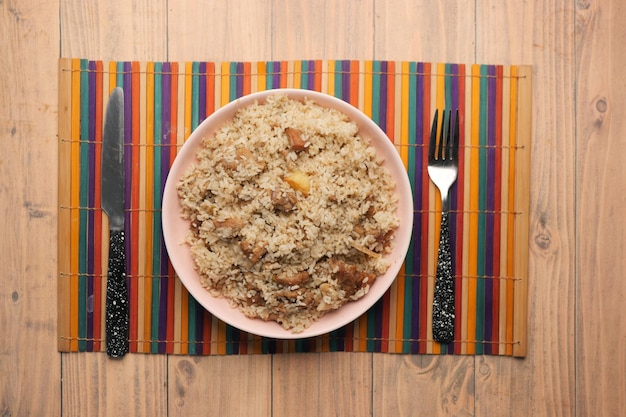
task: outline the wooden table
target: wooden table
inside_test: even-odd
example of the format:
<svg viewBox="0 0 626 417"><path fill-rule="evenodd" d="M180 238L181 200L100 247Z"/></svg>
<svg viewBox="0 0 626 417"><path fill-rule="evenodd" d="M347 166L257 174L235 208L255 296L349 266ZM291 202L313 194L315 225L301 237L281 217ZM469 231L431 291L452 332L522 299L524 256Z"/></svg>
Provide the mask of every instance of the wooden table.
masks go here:
<svg viewBox="0 0 626 417"><path fill-rule="evenodd" d="M79 1L6 0L0 3L0 122L3 151L0 157L0 216L2 220L0 308L0 415L6 416L102 415L341 416L456 415L493 416L618 416L626 409L626 321L622 314L626 292L626 222L621 211L626 204L626 164L619 158L626 153L626 117L612 110L626 107L626 77L623 73L626 10L620 0L591 1L445 0L328 1L242 0L197 2L137 0ZM528 355L525 359L485 356L433 356L357 353L294 354L196 357L134 354L114 362L102 354L59 354L56 342L57 173L58 57L79 57L107 60L270 60L311 58L417 60L435 62L533 64L533 143L532 153Z"/></svg>

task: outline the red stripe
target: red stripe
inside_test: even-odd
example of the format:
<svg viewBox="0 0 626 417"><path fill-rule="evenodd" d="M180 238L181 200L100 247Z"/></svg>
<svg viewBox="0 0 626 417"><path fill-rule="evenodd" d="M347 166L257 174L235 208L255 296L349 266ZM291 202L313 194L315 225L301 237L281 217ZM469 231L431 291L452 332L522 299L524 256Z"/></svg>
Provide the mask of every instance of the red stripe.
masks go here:
<svg viewBox="0 0 626 417"><path fill-rule="evenodd" d="M215 63L211 62L208 62L206 68L206 96L206 115L208 116L215 111Z"/></svg>
<svg viewBox="0 0 626 417"><path fill-rule="evenodd" d="M94 215L94 300L93 327L94 351L100 351L102 334L101 324L102 312L101 306L102 288L102 214L102 210L95 210ZM95 115L95 156L94 207L97 208L101 207L101 150L103 119L103 94L102 90L103 74L103 65L102 61L96 61L96 68Z"/></svg>
<svg viewBox="0 0 626 417"><path fill-rule="evenodd" d="M500 247L501 223L501 210L502 168L502 110L503 99L502 95L503 73L503 66L499 65L496 68L496 150L495 148L496 157L495 161L494 208L495 213L494 218L494 247L493 251L494 257L493 273L494 277L499 277L501 267L500 263L501 251ZM500 280L496 278L493 284L493 293L494 297L493 304L493 317L492 340L499 341L500 313ZM497 349L497 345L494 345L493 349Z"/></svg>
<svg viewBox="0 0 626 417"><path fill-rule="evenodd" d="M130 216L131 220L131 230L132 236L130 244L130 272L131 276L130 283L130 315L129 348L131 352L137 352L138 328L138 268L139 212L139 201L140 157L139 146L132 153L132 157L131 200L130 204L131 210ZM139 81L140 70L138 62L132 62L131 67L131 72L132 128L132 145L139 145L140 121L140 112L139 108L140 100L140 79Z"/></svg>

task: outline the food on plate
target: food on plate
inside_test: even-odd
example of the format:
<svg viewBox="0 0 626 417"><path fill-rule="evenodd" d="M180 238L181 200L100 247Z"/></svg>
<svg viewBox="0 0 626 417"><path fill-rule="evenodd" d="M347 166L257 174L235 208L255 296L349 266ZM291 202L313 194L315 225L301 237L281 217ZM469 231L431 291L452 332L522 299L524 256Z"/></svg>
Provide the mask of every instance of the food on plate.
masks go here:
<svg viewBox="0 0 626 417"><path fill-rule="evenodd" d="M249 317L275 321L294 333L301 332L326 313L364 296L376 279L390 267L385 255L391 252L394 233L399 224L394 182L374 148L359 134L357 126L339 111L319 106L310 100L298 101L278 93L268 97L264 103L255 103L238 110L233 119L223 125L210 137L204 137L195 163L184 173L177 185L183 217L191 223L187 241L202 285L215 297L223 297Z"/></svg>

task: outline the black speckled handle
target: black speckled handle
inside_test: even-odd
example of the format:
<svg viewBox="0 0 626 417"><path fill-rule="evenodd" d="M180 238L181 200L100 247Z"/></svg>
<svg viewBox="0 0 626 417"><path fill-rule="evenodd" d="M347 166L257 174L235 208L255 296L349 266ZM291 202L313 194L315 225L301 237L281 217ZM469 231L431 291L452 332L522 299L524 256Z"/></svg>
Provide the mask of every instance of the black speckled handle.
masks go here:
<svg viewBox="0 0 626 417"><path fill-rule="evenodd" d="M448 212L444 211L441 218L440 237L440 243L438 253L438 260L433 305L433 336L434 340L440 343L449 343L453 341L454 335L455 303L455 296L453 274L453 268L449 236L449 227Z"/></svg>
<svg viewBox="0 0 626 417"><path fill-rule="evenodd" d="M128 351L129 321L129 315L128 294L125 269L126 265L124 235L124 231L110 231L110 245L108 265L108 273L106 299L106 344L107 354L113 358L119 358L124 356Z"/></svg>

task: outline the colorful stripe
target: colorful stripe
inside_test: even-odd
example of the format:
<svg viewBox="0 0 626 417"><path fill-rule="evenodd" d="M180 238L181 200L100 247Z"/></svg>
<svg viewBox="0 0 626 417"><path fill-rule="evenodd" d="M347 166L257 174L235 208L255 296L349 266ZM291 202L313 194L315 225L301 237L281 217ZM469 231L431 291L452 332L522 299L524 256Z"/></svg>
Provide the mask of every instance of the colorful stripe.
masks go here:
<svg viewBox="0 0 626 417"><path fill-rule="evenodd" d="M384 61L316 60L252 62L146 62L104 62L77 59L61 61L68 72L70 136L59 140L69 142L69 172L67 197L69 214L69 258L60 279L69 280L66 310L70 321L62 338L69 340L69 351L104 351L103 316L108 224L101 210L100 185L102 126L108 95L115 85L125 88L125 143L127 266L131 304L130 352L142 352L197 355L343 351L391 352L404 353L513 355L513 325L521 307L514 305L515 281L526 277L514 277L516 257L515 219L528 213L517 212L518 203L529 198L515 191L516 176L527 175L516 163L516 154L527 149L518 146L517 117L520 83L517 67ZM415 208L413 238L403 267L389 291L367 312L354 322L327 335L305 340L279 341L247 334L214 318L192 298L178 280L167 257L161 229L161 197L169 169L179 149L192 131L220 106L251 92L288 87L324 91L361 109L381 127L398 150L411 183ZM451 242L455 254L456 306L455 342L442 347L431 340L430 320L440 211L439 197L427 174L428 137L434 109L460 110L460 174L451 191Z"/></svg>

